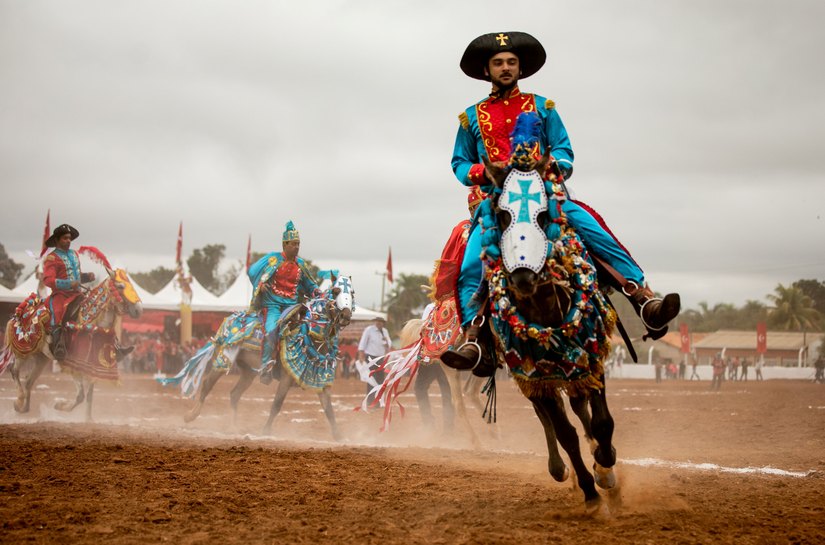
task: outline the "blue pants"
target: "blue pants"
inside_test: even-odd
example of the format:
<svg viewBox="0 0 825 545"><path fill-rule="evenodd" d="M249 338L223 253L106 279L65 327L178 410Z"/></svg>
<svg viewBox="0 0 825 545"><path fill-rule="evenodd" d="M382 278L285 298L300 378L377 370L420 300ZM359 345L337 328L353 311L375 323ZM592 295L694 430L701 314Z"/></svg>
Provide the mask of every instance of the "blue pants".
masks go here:
<svg viewBox="0 0 825 545"><path fill-rule="evenodd" d="M582 239L588 250L608 263L626 279L634 281L640 286L644 284L644 273L628 254L609 233L608 234L589 212L570 200L564 200L562 209L570 224ZM480 228L474 223L469 236L458 280L458 294L462 317L462 326L467 326L478 313L480 302L472 299L472 295L476 292L482 279L481 238Z"/></svg>
<svg viewBox="0 0 825 545"><path fill-rule="evenodd" d="M272 337L271 333L276 329L277 323L283 312L292 305L276 305L272 304L265 306L265 321L262 325L264 328L264 337L262 343L262 363L265 364L272 359L272 353L275 348L272 341Z"/></svg>

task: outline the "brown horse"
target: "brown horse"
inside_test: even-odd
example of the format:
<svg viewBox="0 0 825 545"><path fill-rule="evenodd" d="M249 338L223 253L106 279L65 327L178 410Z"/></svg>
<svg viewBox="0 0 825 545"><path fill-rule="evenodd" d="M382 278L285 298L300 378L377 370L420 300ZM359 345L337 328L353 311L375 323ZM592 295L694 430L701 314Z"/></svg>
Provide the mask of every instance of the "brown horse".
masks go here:
<svg viewBox="0 0 825 545"><path fill-rule="evenodd" d="M540 160L511 160L509 164L483 161L496 186L480 212L484 245L487 298L485 318L478 317L489 329L478 337L496 356L496 362L506 363L516 383L531 402L545 432L549 454L548 469L555 480L566 480L568 471L558 453L557 440L569 456L588 511L597 512L603 504L594 485L613 490L617 484L613 469L617 456L612 441L614 426L606 401L603 361L609 350L609 334L615 322L615 313L598 290L595 271L578 236L566 222L559 203L565 198L560 178L551 177L552 199L547 198L545 184L540 174L546 171L550 158L549 149ZM583 462L578 436L565 411L561 390L569 394L573 409L583 422L591 443L595 477ZM513 150L535 149L533 142L521 147L514 141ZM554 233L557 238L549 239L548 233Z"/></svg>
<svg viewBox="0 0 825 545"><path fill-rule="evenodd" d="M142 313L142 305L135 289L125 271L121 269L112 270L107 268L108 278L82 296L73 316L69 317L64 326L72 340L66 358L58 362L63 370L72 373L77 393L72 401L62 401L55 404L57 410L70 411L86 400L86 420L90 421L95 380L117 379L115 324L116 318L125 314L138 319ZM28 318L22 318L18 313L7 323L4 353L0 359L8 362L12 376L18 388L18 396L13 405L17 412L26 413L30 408L31 389L47 364L54 359L49 347L50 336L45 322L48 318L48 309L45 302L33 295L28 300ZM26 368L30 369L25 378L20 377ZM28 350L22 348L23 340L27 341ZM19 313L23 312L22 304Z"/></svg>

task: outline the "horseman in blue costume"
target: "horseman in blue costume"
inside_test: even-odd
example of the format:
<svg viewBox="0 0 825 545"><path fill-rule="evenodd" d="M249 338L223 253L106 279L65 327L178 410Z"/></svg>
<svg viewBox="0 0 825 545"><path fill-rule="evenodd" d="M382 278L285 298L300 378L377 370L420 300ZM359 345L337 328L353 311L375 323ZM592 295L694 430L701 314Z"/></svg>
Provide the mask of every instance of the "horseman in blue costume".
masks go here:
<svg viewBox="0 0 825 545"><path fill-rule="evenodd" d="M303 259L298 256L300 245L300 236L292 221L288 221L282 239L282 252L273 252L265 255L250 267L248 274L254 289L250 304L250 309L259 312L265 333L262 351L262 363L266 364L272 359L273 339L278 321L285 310L319 293L319 288Z"/></svg>
<svg viewBox="0 0 825 545"><path fill-rule="evenodd" d="M492 86L491 95L461 112L452 161L452 168L459 181L466 186L480 186L486 193L492 186L492 167L503 168L511 155L510 135L519 115L524 112L537 112L542 124L540 148L535 150L536 160L549 148L551 158L544 178L555 172L565 180L572 176L574 155L567 132L553 102L541 96L519 91L518 80L535 74L547 60L545 50L535 38L523 32L483 34L469 44L460 62L461 71L472 78L490 82ZM565 199L563 209L570 223L584 240L590 251L596 256L600 270L612 286L627 296L646 328L650 338L657 339L666 334L668 322L680 312L679 294L669 294L663 298L656 297L646 282L643 271L612 233L599 215L581 202ZM460 349L445 352L441 359L449 366L464 369L473 367L488 356L475 339L485 331L477 325L482 303L476 295L482 279L481 231L476 220L472 226L458 281L458 292L465 343Z"/></svg>

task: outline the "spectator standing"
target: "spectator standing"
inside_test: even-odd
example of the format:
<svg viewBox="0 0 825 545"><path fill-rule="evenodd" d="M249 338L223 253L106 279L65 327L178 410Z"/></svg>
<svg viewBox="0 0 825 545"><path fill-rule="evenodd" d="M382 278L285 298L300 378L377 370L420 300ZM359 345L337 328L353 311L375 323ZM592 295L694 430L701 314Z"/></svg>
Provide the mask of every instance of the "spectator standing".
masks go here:
<svg viewBox="0 0 825 545"><path fill-rule="evenodd" d="M820 353L814 365L815 367L815 374L814 383L821 383L825 384L825 355Z"/></svg>
<svg viewBox="0 0 825 545"><path fill-rule="evenodd" d="M726 367L725 360L721 357L721 353L714 357L712 364L713 368L713 375L712 379L711 390L720 390L722 381L724 377Z"/></svg>
<svg viewBox="0 0 825 545"><path fill-rule="evenodd" d="M763 379L762 370L763 364L763 360L761 355L760 357L756 359L755 364L755 380L760 381L764 380Z"/></svg>
<svg viewBox="0 0 825 545"><path fill-rule="evenodd" d="M741 364L741 368L740 381L747 381L748 379L748 370L750 363L748 359L747 358L743 358Z"/></svg>
<svg viewBox="0 0 825 545"><path fill-rule="evenodd" d="M371 360L383 357L389 350L391 345L391 341L388 330L385 327L385 321L383 317L376 317L371 325L364 329L358 347L357 357L359 361ZM378 384L382 384L386 376L385 371L375 371L372 376ZM374 397L369 395L373 387L368 383L366 387L367 399L367 406L372 404Z"/></svg>

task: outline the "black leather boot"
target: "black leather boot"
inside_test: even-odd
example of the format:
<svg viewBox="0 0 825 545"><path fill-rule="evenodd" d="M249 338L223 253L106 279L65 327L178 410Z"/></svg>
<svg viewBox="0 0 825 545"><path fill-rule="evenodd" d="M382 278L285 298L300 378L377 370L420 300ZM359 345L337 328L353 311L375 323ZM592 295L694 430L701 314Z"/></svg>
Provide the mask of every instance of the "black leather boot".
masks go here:
<svg viewBox="0 0 825 545"><path fill-rule="evenodd" d="M51 333L51 340L50 349L55 359L61 361L66 358L67 354L65 343L63 337L63 326L56 326Z"/></svg>
<svg viewBox="0 0 825 545"><path fill-rule="evenodd" d="M118 362L122 361L125 357L133 351L135 347L131 346L126 347L116 346L116 361Z"/></svg>
<svg viewBox="0 0 825 545"><path fill-rule="evenodd" d="M484 326L484 320L480 326L474 323L466 328L463 344L456 349L445 351L440 358L443 363L451 368L459 370L472 370L473 374L480 377L488 377L495 373L496 365L485 347L489 332Z"/></svg>
<svg viewBox="0 0 825 545"><path fill-rule="evenodd" d="M664 336L668 330L668 323L680 313L680 295L675 293L668 294L663 298L656 297L652 290L647 285L639 287L634 281L628 281L622 288L622 292L627 296L648 332L642 340L650 339L655 340Z"/></svg>

